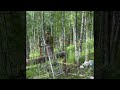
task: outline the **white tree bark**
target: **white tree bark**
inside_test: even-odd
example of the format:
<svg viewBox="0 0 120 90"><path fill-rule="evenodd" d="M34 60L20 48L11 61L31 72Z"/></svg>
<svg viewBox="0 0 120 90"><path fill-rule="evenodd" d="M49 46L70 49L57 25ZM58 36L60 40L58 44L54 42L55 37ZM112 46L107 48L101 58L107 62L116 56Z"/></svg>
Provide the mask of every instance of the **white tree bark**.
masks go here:
<svg viewBox="0 0 120 90"><path fill-rule="evenodd" d="M76 36L76 30L73 25L73 38L75 49L75 62L78 62L78 53L77 49Z"/></svg>
<svg viewBox="0 0 120 90"><path fill-rule="evenodd" d="M81 25L80 38L79 51L79 58L78 59L82 58L81 57L82 49L82 45L83 39L82 41L83 37L83 32L84 26L83 28L84 22L84 11L82 11L81 14L82 14Z"/></svg>
<svg viewBox="0 0 120 90"><path fill-rule="evenodd" d="M89 36L88 31L88 21L86 13L87 13L86 11L85 16L85 24L86 36L86 41L85 48L86 46L85 51L85 61L88 62L89 60L89 54L88 45L88 41L89 37L88 34Z"/></svg>

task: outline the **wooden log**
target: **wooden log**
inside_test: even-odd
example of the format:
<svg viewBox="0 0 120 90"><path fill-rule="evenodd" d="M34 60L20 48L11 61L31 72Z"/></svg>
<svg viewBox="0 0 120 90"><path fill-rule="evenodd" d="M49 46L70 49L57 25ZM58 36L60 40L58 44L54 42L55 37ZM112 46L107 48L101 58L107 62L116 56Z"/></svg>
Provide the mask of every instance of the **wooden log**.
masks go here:
<svg viewBox="0 0 120 90"><path fill-rule="evenodd" d="M30 60L31 59L27 60L29 62L26 62L27 66L32 65L30 64L34 65L40 63L44 63L46 59L47 61L48 59L48 57L47 56L43 56L43 57L38 58Z"/></svg>
<svg viewBox="0 0 120 90"><path fill-rule="evenodd" d="M57 59L58 58L65 58L66 56L66 52L64 51L62 51L56 54Z"/></svg>
<svg viewBox="0 0 120 90"><path fill-rule="evenodd" d="M45 56L38 58L30 60L30 59L25 60L28 62L26 62L27 66L31 65L32 64L33 65L41 63L45 63L44 62L49 60L48 57L49 56ZM61 52L56 54L56 57L59 58L64 58L64 62L66 62L66 55L65 51L63 51Z"/></svg>

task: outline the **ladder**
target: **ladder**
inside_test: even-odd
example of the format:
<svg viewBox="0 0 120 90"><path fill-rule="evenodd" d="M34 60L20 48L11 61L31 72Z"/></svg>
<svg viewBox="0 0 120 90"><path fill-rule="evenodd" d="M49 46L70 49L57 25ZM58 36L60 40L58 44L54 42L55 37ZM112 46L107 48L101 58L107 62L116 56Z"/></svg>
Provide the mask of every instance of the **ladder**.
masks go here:
<svg viewBox="0 0 120 90"><path fill-rule="evenodd" d="M55 56L54 54L50 52L50 46L48 44L47 46L44 38L42 38L42 40L46 50L49 61L50 66L52 74L53 79L55 79L55 77L61 75L63 72L62 67L58 61L57 56L56 58L56 54Z"/></svg>

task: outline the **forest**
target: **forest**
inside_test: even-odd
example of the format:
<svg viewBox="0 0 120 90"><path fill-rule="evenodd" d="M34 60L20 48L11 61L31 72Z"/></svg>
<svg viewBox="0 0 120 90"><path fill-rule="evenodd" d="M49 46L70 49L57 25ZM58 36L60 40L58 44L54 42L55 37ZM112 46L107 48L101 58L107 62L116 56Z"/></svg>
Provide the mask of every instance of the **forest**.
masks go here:
<svg viewBox="0 0 120 90"><path fill-rule="evenodd" d="M93 27L94 21L93 19L94 15L93 11L27 11L26 14L26 78L29 79L94 79L94 31Z"/></svg>
<svg viewBox="0 0 120 90"><path fill-rule="evenodd" d="M114 79L120 79L120 40L119 36L120 32L120 11L26 11L1 11L0 14L0 79L58 79Z"/></svg>

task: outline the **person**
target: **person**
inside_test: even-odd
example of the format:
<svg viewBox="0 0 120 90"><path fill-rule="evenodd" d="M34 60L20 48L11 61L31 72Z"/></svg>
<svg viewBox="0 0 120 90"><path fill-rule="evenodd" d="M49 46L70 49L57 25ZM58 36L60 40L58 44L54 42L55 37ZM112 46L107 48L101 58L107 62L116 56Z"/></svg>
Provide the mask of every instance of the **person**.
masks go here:
<svg viewBox="0 0 120 90"><path fill-rule="evenodd" d="M51 55L54 53L53 46L53 35L52 37L50 33L47 29L45 32L45 37L46 47L46 51L49 52L50 56Z"/></svg>
<svg viewBox="0 0 120 90"><path fill-rule="evenodd" d="M49 30L45 31L45 38L46 44L51 44L51 42L52 36L51 36L49 31L47 31Z"/></svg>

